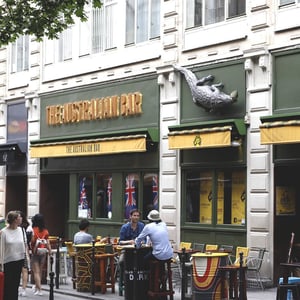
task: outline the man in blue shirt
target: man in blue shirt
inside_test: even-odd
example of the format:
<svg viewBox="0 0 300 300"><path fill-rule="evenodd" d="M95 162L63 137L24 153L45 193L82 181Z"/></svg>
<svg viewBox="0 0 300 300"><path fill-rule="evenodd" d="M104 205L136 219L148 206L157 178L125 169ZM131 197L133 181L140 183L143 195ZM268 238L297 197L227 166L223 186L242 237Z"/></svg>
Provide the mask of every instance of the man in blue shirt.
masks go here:
<svg viewBox="0 0 300 300"><path fill-rule="evenodd" d="M135 239L142 231L144 227L144 223L143 223L139 221L140 217L140 213L137 209L133 209L130 213L130 221L123 225L122 226L120 230L120 234L119 243L121 245L134 245L135 241Z"/></svg>

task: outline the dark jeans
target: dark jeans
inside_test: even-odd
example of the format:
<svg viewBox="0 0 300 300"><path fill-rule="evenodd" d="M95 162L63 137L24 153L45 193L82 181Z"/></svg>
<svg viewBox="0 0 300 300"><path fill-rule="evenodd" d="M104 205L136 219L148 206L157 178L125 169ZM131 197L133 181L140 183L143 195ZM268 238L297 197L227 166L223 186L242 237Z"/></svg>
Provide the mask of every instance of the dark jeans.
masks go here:
<svg viewBox="0 0 300 300"><path fill-rule="evenodd" d="M24 263L24 259L18 261L14 261L4 264L4 282L5 280L4 287L4 300L18 300L18 290L20 282L22 268Z"/></svg>

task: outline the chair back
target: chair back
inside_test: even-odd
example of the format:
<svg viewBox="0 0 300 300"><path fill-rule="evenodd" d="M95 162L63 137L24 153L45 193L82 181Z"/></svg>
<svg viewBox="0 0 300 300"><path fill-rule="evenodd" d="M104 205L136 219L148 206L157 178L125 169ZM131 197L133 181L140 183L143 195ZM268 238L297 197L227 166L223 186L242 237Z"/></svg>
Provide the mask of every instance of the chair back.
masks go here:
<svg viewBox="0 0 300 300"><path fill-rule="evenodd" d="M204 252L205 248L205 244L203 243L195 243L197 242L193 243L193 250L196 250L200 252Z"/></svg>
<svg viewBox="0 0 300 300"><path fill-rule="evenodd" d="M230 254L233 252L233 247L234 249L233 245L220 245L219 250L220 252L224 252Z"/></svg>
<svg viewBox="0 0 300 300"><path fill-rule="evenodd" d="M205 251L209 252L210 251L217 251L219 247L218 245L212 244L206 244L205 249Z"/></svg>
<svg viewBox="0 0 300 300"><path fill-rule="evenodd" d="M249 256L248 254L247 264L248 270L251 270L260 271L266 250L265 248L253 247L252 246L249 250Z"/></svg>
<svg viewBox="0 0 300 300"><path fill-rule="evenodd" d="M69 256L71 256L75 254L76 250L74 246L73 245L73 241L66 241L64 242L66 247L67 247L67 252Z"/></svg>
<svg viewBox="0 0 300 300"><path fill-rule="evenodd" d="M192 243L188 242L181 242L180 245L180 249L186 248L184 249L189 250L190 250L192 245Z"/></svg>
<svg viewBox="0 0 300 300"><path fill-rule="evenodd" d="M250 251L249 247L245 247L237 246L236 249L236 256L235 260L234 265L238 265L239 267L240 263L240 253L243 253L243 266L246 266L247 264L247 259L249 255L249 249Z"/></svg>

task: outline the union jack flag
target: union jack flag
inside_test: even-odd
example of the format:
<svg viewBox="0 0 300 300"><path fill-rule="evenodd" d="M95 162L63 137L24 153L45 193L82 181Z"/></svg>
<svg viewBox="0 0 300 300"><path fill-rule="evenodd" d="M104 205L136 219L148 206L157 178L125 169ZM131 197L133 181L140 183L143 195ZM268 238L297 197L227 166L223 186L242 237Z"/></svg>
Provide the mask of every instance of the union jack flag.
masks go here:
<svg viewBox="0 0 300 300"><path fill-rule="evenodd" d="M127 218L128 219L130 215L130 211L133 209L137 208L136 204L136 200L135 185L136 183L134 179L134 175L128 175L126 178L125 198L125 218Z"/></svg>
<svg viewBox="0 0 300 300"><path fill-rule="evenodd" d="M158 202L158 176L156 175L155 174L152 178L152 185L153 201L153 208L157 210L158 210L159 207Z"/></svg>
<svg viewBox="0 0 300 300"><path fill-rule="evenodd" d="M107 198L108 196L107 210L108 212L112 212L112 177L110 177L108 181L107 188Z"/></svg>
<svg viewBox="0 0 300 300"><path fill-rule="evenodd" d="M85 186L85 182L86 178L83 178L80 182L80 190L79 205L81 208L82 209L88 209L88 204L86 191Z"/></svg>

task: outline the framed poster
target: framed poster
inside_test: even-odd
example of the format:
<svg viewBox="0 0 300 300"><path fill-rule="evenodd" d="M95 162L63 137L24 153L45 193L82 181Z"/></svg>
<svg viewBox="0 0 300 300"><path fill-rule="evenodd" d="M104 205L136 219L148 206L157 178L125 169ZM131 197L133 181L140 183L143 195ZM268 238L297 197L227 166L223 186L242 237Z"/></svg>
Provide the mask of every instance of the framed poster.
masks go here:
<svg viewBox="0 0 300 300"><path fill-rule="evenodd" d="M296 211L296 192L295 188L287 186L277 186L276 189L276 196L275 194L276 200L276 214L277 216L284 215L295 215Z"/></svg>

